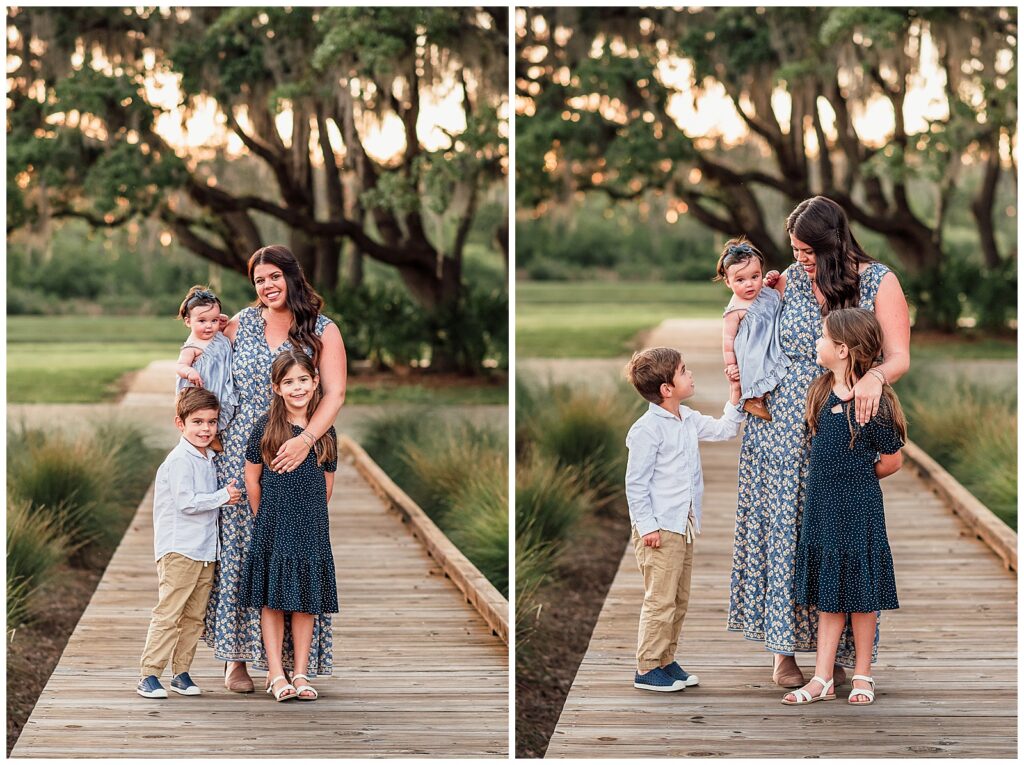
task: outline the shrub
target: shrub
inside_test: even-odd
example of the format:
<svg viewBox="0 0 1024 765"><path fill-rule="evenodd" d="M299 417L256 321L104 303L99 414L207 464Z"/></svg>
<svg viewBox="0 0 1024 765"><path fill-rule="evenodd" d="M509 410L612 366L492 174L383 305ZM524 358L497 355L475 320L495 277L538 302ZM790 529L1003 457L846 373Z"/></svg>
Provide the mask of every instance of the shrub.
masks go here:
<svg viewBox="0 0 1024 765"><path fill-rule="evenodd" d="M73 441L62 433L49 434L43 441L28 446L25 462L15 470L11 478L10 492L36 510L49 513L78 547L94 542L108 541L112 526L108 500L112 497L110 484L115 475L115 465L111 456L82 437Z"/></svg>
<svg viewBox="0 0 1024 765"><path fill-rule="evenodd" d="M573 468L560 466L534 455L517 469L516 480L516 527L517 545L521 543L530 549L541 545L556 544L564 541L579 521L594 505L593 493L581 483L579 473Z"/></svg>
<svg viewBox="0 0 1024 765"><path fill-rule="evenodd" d="M408 493L413 474L404 456L404 445L418 443L425 439L427 433L435 430L440 427L437 414L425 413L411 407L401 409L391 408L381 415L371 418L363 425L360 443L372 459L399 485Z"/></svg>
<svg viewBox="0 0 1024 765"><path fill-rule="evenodd" d="M6 524L7 534L7 617L8 631L30 618L30 597L65 559L73 548L70 536L61 529L59 519L67 516L66 512L50 513L44 509L36 508L26 501L8 499Z"/></svg>
<svg viewBox="0 0 1024 765"><path fill-rule="evenodd" d="M982 502L1012 527L1016 528L1017 480L1016 391L972 378L965 373L943 375L934 364L918 364L897 385L908 419L910 437L935 459Z"/></svg>
<svg viewBox="0 0 1024 765"><path fill-rule="evenodd" d="M635 398L622 392L594 392L585 386L554 384L541 391L538 396L540 403L529 418L528 435L540 455L550 457L559 465L577 469L586 485L606 498L622 491L626 462L625 435L638 410Z"/></svg>
<svg viewBox="0 0 1024 765"><path fill-rule="evenodd" d="M460 424L436 429L414 442L408 442L401 448L401 456L408 468L409 477L407 492L416 498L417 503L437 521L444 517L466 484L467 475L480 473L489 474L498 473L507 477L507 458L498 431L464 422Z"/></svg>
<svg viewBox="0 0 1024 765"><path fill-rule="evenodd" d="M507 464L503 469L482 469L474 472L473 476L460 488L445 517L445 526L451 540L507 599L509 588L509 530Z"/></svg>
<svg viewBox="0 0 1024 765"><path fill-rule="evenodd" d="M434 521L493 584L506 594L508 589L508 504L507 489L508 459L504 436L500 430L473 425L467 421L453 424L440 422L440 418L412 410L405 412L391 412L371 420L364 427L362 444L373 459Z"/></svg>
<svg viewBox="0 0 1024 765"><path fill-rule="evenodd" d="M22 428L19 432L8 431L8 442L22 444L21 448L8 451L9 494L39 511L50 515L76 548L91 546L101 549L113 548L123 532L123 522L134 509L131 498L141 496L151 480L155 451L145 446L142 429L133 424L113 421L97 425L92 435L70 436L62 432L46 433Z"/></svg>
<svg viewBox="0 0 1024 765"><path fill-rule="evenodd" d="M517 528L516 557L516 595L515 604L516 654L517 662L521 662L527 654L529 642L539 620L542 604L536 594L546 582L550 574L552 554L550 546L519 538Z"/></svg>

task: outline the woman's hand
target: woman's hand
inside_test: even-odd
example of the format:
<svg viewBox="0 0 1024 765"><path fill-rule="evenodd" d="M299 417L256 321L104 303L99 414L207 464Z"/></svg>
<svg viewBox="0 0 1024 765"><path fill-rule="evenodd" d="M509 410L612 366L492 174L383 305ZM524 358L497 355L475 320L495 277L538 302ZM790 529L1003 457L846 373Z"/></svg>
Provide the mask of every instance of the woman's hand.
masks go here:
<svg viewBox="0 0 1024 765"><path fill-rule="evenodd" d="M876 374L868 373L863 376L856 384L853 389L855 401L855 416L859 425L864 426L874 417L878 410L883 387L882 382Z"/></svg>
<svg viewBox="0 0 1024 765"><path fill-rule="evenodd" d="M301 465L306 458L311 448L307 440L300 436L295 436L283 443L270 467L277 472L286 473L291 472Z"/></svg>

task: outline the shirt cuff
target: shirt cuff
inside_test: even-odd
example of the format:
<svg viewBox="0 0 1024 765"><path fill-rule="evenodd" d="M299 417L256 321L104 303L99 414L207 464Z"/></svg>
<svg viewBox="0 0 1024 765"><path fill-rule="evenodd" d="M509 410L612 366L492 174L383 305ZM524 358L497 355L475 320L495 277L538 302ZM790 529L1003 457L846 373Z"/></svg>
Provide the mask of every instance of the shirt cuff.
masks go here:
<svg viewBox="0 0 1024 765"><path fill-rule="evenodd" d="M723 411L724 418L737 423L741 424L745 422L746 416L740 407L742 405L735 405L730 402L732 401L727 401L724 406Z"/></svg>
<svg viewBox="0 0 1024 765"><path fill-rule="evenodd" d="M656 518L653 517L642 522L638 522L634 524L640 537L661 530Z"/></svg>
<svg viewBox="0 0 1024 765"><path fill-rule="evenodd" d="M224 488L219 489L215 496L218 498L218 507L228 504L227 503L230 499L230 495L226 487L222 487Z"/></svg>

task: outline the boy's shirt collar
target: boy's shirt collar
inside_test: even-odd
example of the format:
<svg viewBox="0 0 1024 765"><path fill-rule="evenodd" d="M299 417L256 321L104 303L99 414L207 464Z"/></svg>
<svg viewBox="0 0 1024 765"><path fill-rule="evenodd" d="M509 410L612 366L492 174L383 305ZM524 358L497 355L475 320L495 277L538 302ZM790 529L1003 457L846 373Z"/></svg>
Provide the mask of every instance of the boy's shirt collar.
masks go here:
<svg viewBox="0 0 1024 765"><path fill-rule="evenodd" d="M212 450L207 446L207 455L203 455L197 448L182 435L179 441L179 447L184 449L186 452L206 461L212 461L213 457Z"/></svg>
<svg viewBox="0 0 1024 765"><path fill-rule="evenodd" d="M649 401L649 410L658 416L679 422L685 419L692 410L684 404L680 404L680 413L678 418L669 411L660 405Z"/></svg>

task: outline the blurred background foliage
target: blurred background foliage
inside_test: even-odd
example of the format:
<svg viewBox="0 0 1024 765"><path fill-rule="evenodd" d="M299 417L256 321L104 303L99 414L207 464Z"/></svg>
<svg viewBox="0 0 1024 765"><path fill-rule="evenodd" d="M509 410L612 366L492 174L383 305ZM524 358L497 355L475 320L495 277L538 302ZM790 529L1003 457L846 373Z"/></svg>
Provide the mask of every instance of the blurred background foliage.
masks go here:
<svg viewBox="0 0 1024 765"><path fill-rule="evenodd" d="M742 8L638 9L529 8L517 10L517 267L531 279L631 278L674 279L710 278L721 241L746 233L777 268L789 263L784 217L802 200L821 193L841 203L870 254L895 267L915 310L916 327L953 332L964 313L986 331L1005 331L1016 305L1016 8Z"/></svg>

